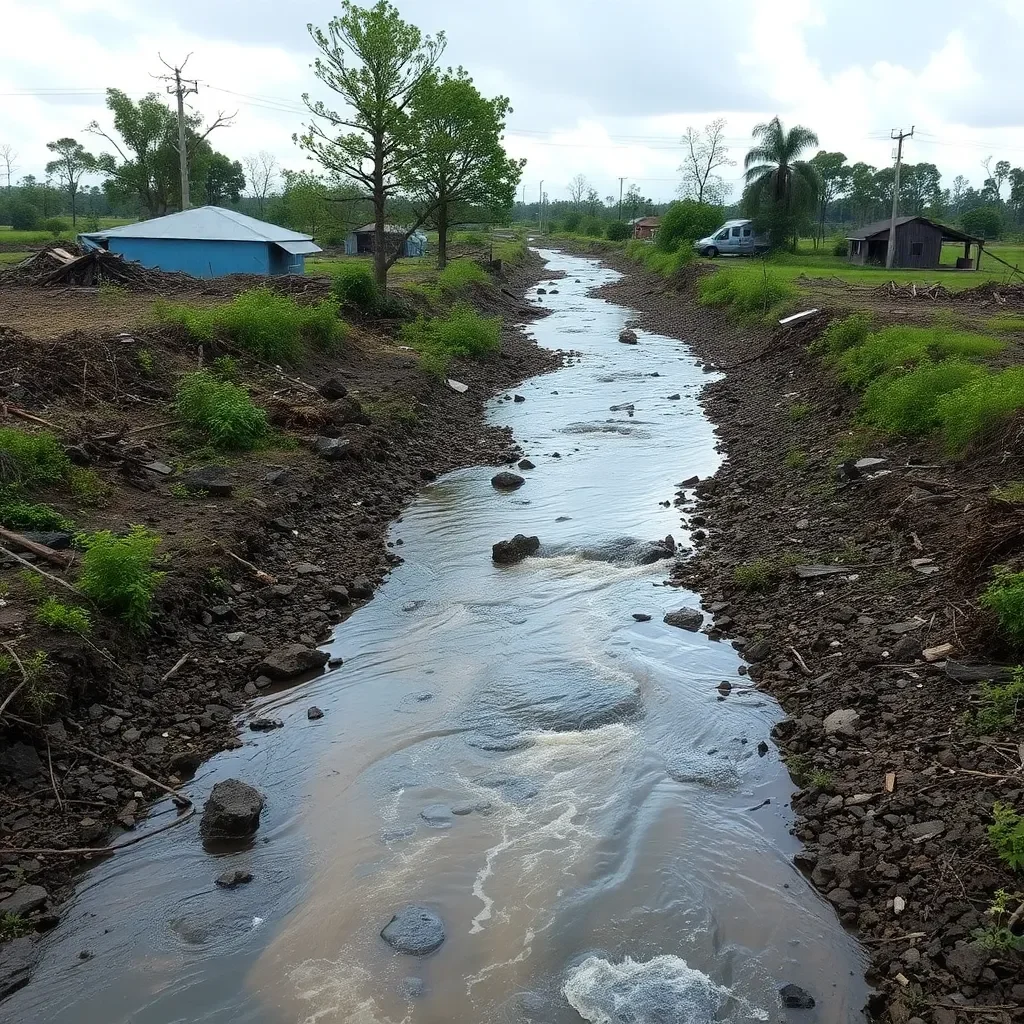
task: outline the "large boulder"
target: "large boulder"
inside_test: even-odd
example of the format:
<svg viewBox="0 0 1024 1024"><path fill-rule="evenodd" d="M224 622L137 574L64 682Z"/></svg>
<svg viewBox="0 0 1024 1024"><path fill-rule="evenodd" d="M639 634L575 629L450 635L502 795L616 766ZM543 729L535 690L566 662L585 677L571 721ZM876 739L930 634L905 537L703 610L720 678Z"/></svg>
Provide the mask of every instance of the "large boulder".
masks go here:
<svg viewBox="0 0 1024 1024"><path fill-rule="evenodd" d="M823 727L826 735L847 735L851 736L856 734L860 716L856 709L840 709L828 715L824 720Z"/></svg>
<svg viewBox="0 0 1024 1024"><path fill-rule="evenodd" d="M491 484L495 489L504 490L514 490L519 488L525 483L525 479L518 474L506 471L502 471L495 475L491 480Z"/></svg>
<svg viewBox="0 0 1024 1024"><path fill-rule="evenodd" d="M692 632L698 632L703 623L703 615L699 609L687 607L682 608L666 613L663 620L666 624Z"/></svg>
<svg viewBox="0 0 1024 1024"><path fill-rule="evenodd" d="M540 546L540 542L538 536L526 536L522 534L518 534L509 540L496 542L492 547L492 560L498 564L514 564L537 552Z"/></svg>
<svg viewBox="0 0 1024 1024"><path fill-rule="evenodd" d="M273 680L286 680L310 671L321 669L329 659L328 653L300 644L290 644L272 651L256 668L257 675L264 675Z"/></svg>
<svg viewBox="0 0 1024 1024"><path fill-rule="evenodd" d="M14 915L24 915L32 912L43 906L48 898L47 890L38 885L25 885L20 887L10 896L0 902L0 916L9 914Z"/></svg>
<svg viewBox="0 0 1024 1024"><path fill-rule="evenodd" d="M258 828L260 817L265 801L259 790L237 779L229 779L215 784L205 805L201 822L201 833L210 837L244 838L253 835Z"/></svg>
<svg viewBox="0 0 1024 1024"><path fill-rule="evenodd" d="M436 950L444 941L446 936L443 921L438 915L429 909L420 905L410 905L398 910L380 933L384 941L397 951L408 955L425 956Z"/></svg>
<svg viewBox="0 0 1024 1024"><path fill-rule="evenodd" d="M319 387L319 391L322 396L329 401L334 401L345 397L347 393L347 388L339 378L332 376L323 381Z"/></svg>
<svg viewBox="0 0 1024 1024"><path fill-rule="evenodd" d="M332 422L339 426L356 423L356 424L370 425L370 417L355 398L349 395L338 399L331 403L329 414Z"/></svg>

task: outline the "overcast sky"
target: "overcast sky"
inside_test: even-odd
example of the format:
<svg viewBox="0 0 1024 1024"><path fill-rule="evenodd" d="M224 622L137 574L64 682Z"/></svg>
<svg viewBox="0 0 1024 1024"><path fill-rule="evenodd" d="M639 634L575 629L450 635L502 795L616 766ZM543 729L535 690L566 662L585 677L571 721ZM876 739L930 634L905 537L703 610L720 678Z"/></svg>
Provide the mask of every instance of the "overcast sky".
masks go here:
<svg viewBox="0 0 1024 1024"><path fill-rule="evenodd" d="M732 155L741 166L725 169L727 178L737 182L752 125L774 115L815 129L823 147L882 167L892 162L891 128L917 126L906 159L937 163L947 185L958 172L980 186L986 155L1024 166L1024 110L1020 87L1024 37L1024 0L791 0L774 4L756 0L518 0L514 3L482 3L477 0L399 0L402 15L428 33L444 29L449 39L443 63L466 66L483 92L508 94L514 107L506 143L511 154L529 159L523 180L527 196L535 199L541 178L551 200L566 198L570 177L583 172L603 196L617 195L620 175L656 199L672 198L678 180L679 136L686 126L725 116ZM267 148L288 168L309 166L290 138L302 121L301 93L324 95L308 66L314 53L304 23L325 24L341 7L335 0L179 0L171 5L135 0L0 0L0 143L10 142L19 153L17 175L43 173L47 140L73 135L98 152L107 145L83 132L93 118L110 127L102 90L115 85L137 98L158 86L149 76L163 70L157 55L176 62L192 51L187 73L201 80L200 94L189 99L208 118L219 110L238 111L235 125L213 136L214 145L236 159Z"/></svg>

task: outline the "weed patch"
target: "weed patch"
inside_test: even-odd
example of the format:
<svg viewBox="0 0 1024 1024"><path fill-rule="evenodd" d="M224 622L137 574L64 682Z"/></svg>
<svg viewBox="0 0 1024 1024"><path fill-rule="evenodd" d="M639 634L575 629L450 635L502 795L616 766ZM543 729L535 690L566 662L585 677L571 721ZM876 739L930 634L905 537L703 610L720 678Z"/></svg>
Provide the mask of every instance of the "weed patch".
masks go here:
<svg viewBox="0 0 1024 1024"><path fill-rule="evenodd" d="M445 318L427 318L421 315L401 329L401 339L422 354L421 365L430 372L444 376L453 358L468 358L481 359L497 351L500 346L500 319L482 317L469 304L457 303Z"/></svg>
<svg viewBox="0 0 1024 1024"><path fill-rule="evenodd" d="M777 307L794 299L797 294L796 288L767 266L755 264L741 267L722 269L713 274L700 278L698 282L698 300L701 305L717 307L728 307L744 318L754 318L765 317Z"/></svg>
<svg viewBox="0 0 1024 1024"><path fill-rule="evenodd" d="M205 433L216 447L232 450L250 450L258 446L267 436L269 428L265 411L254 405L245 388L220 378L208 371L200 370L186 375L179 384L176 406L178 414L186 424Z"/></svg>
<svg viewBox="0 0 1024 1024"><path fill-rule="evenodd" d="M481 266L474 261L466 259L459 259L451 262L438 274L437 285L442 294L453 294L461 291L471 284L490 284L490 278Z"/></svg>
<svg viewBox="0 0 1024 1024"><path fill-rule="evenodd" d="M83 609L64 603L53 597L48 597L37 610L36 615L37 621L46 626L82 635L89 633L91 629L91 622L89 614Z"/></svg>
<svg viewBox="0 0 1024 1024"><path fill-rule="evenodd" d="M993 488L991 493L992 497L998 500L1012 504L1024 504L1024 481L1012 481L1001 485L998 485Z"/></svg>
<svg viewBox="0 0 1024 1024"><path fill-rule="evenodd" d="M1024 708L1024 668L1018 667L1014 672L1013 678L1009 683L1001 684L986 682L982 684L980 706L975 714L973 724L975 733L983 734L1012 728L1016 723L1020 713Z"/></svg>
<svg viewBox="0 0 1024 1024"><path fill-rule="evenodd" d="M906 373L894 372L878 378L868 386L863 399L863 415L866 420L889 434L915 435L927 432L940 425L939 401L942 396L973 384L986 376L987 370L974 364L955 360L920 365Z"/></svg>
<svg viewBox="0 0 1024 1024"><path fill-rule="evenodd" d="M993 848L1001 860L1014 871L1024 870L1024 819L1007 804L996 802L993 808L993 822L988 829L988 837Z"/></svg>
<svg viewBox="0 0 1024 1024"><path fill-rule="evenodd" d="M160 541L160 537L141 526L134 526L126 536L119 537L108 531L78 537L78 543L84 550L78 584L81 590L102 608L124 620L133 630L143 630L148 623L153 595L166 573L154 571L153 565L155 550Z"/></svg>
<svg viewBox="0 0 1024 1024"><path fill-rule="evenodd" d="M807 403L793 403L788 410L788 416L791 422L799 422L807 416L813 411L813 406Z"/></svg>
<svg viewBox="0 0 1024 1024"><path fill-rule="evenodd" d="M782 568L776 561L768 559L759 559L753 562L739 565L735 567L733 575L735 583L747 592L764 592L773 589L781 578Z"/></svg>
<svg viewBox="0 0 1024 1024"><path fill-rule="evenodd" d="M7 942L26 934L30 933L32 929L31 925L17 914L8 912L0 915L0 943Z"/></svg>
<svg viewBox="0 0 1024 1024"><path fill-rule="evenodd" d="M792 469L804 469L808 464L808 456L806 452L798 449L790 449L787 453L785 459L785 464Z"/></svg>
<svg viewBox="0 0 1024 1024"><path fill-rule="evenodd" d="M997 427L1016 411L1024 407L1024 368L1018 367L984 375L972 384L939 398L937 405L942 432L948 449L952 452L962 451L973 440Z"/></svg>
<svg viewBox="0 0 1024 1024"><path fill-rule="evenodd" d="M359 309L367 314L376 310L379 299L379 291L373 274L370 267L362 263L341 263L333 276L332 292L338 301L345 305Z"/></svg>
<svg viewBox="0 0 1024 1024"><path fill-rule="evenodd" d="M1024 642L1024 572L1012 572L1004 566L996 568L993 580L982 594L980 600L981 604L996 614L1002 631L1014 642Z"/></svg>
<svg viewBox="0 0 1024 1024"><path fill-rule="evenodd" d="M58 482L64 478L70 467L70 461L54 435L46 431L34 432L23 431L15 428L0 428L0 484L11 484L29 488Z"/></svg>
<svg viewBox="0 0 1024 1024"><path fill-rule="evenodd" d="M848 350L863 345L871 331L872 322L869 316L863 313L855 313L841 320L833 320L817 339L809 347L811 352L823 355L837 356Z"/></svg>
<svg viewBox="0 0 1024 1024"><path fill-rule="evenodd" d="M69 530L73 528L72 522L57 510L45 504L29 502L17 497L12 489L0 487L0 525L12 530Z"/></svg>

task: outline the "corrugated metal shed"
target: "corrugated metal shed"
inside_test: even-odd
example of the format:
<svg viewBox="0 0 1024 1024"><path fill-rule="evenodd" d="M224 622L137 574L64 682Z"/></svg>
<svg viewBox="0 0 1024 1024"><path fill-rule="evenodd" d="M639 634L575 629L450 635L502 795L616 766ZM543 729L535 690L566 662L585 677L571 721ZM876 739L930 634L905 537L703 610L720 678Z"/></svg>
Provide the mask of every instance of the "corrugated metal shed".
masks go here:
<svg viewBox="0 0 1024 1024"><path fill-rule="evenodd" d="M178 239L220 241L307 242L313 244L311 236L255 219L234 211L214 206L207 206L188 210L145 221L90 233L90 238L111 238Z"/></svg>

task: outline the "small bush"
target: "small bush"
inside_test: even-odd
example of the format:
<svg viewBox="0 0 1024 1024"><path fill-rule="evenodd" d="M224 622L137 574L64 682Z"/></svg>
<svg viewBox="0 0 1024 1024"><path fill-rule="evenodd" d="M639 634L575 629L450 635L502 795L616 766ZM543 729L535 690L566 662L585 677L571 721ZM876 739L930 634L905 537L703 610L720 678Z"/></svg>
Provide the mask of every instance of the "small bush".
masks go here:
<svg viewBox="0 0 1024 1024"><path fill-rule="evenodd" d="M979 366L955 360L947 360L939 363L921 365L906 373L887 374L870 383L865 393L863 404L865 419L888 433L910 435L925 433L938 426L940 421L938 409L940 397L973 383L986 375L986 371Z"/></svg>
<svg viewBox="0 0 1024 1024"><path fill-rule="evenodd" d="M48 232L56 239L60 237L69 230L69 223L60 217L49 217L44 220L41 225L42 229Z"/></svg>
<svg viewBox="0 0 1024 1024"><path fill-rule="evenodd" d="M701 278L698 283L698 300L701 305L730 307L743 317L757 317L766 315L775 307L796 297L797 292L793 285L765 266L756 265L736 268L723 268L714 273Z"/></svg>
<svg viewBox="0 0 1024 1024"><path fill-rule="evenodd" d="M869 315L861 313L855 313L841 320L833 320L821 335L810 347L811 351L821 354L838 355L847 350L863 344L871 330L872 325Z"/></svg>
<svg viewBox="0 0 1024 1024"><path fill-rule="evenodd" d="M1008 638L1016 642L1024 642L1024 572L1014 572L1002 565L996 568L993 580L980 597L981 604L996 614L1001 628Z"/></svg>
<svg viewBox="0 0 1024 1024"><path fill-rule="evenodd" d="M70 530L74 525L65 516L48 505L29 502L14 496L12 489L0 487L0 525L12 530Z"/></svg>
<svg viewBox="0 0 1024 1024"><path fill-rule="evenodd" d="M809 786L812 788L824 790L830 790L834 783L834 776L832 772L825 770L816 770L810 772L808 780Z"/></svg>
<svg viewBox="0 0 1024 1024"><path fill-rule="evenodd" d="M37 610L36 619L43 625L82 635L89 633L91 629L91 620L87 612L83 609L66 604L53 597L48 597Z"/></svg>
<svg viewBox="0 0 1024 1024"><path fill-rule="evenodd" d="M0 484L17 485L29 488L58 482L65 477L70 467L70 461L54 435L46 431L30 432L12 428L0 428Z"/></svg>
<svg viewBox="0 0 1024 1024"><path fill-rule="evenodd" d="M808 464L808 456L806 452L798 449L791 449L786 453L785 462L788 467L794 469L804 469Z"/></svg>
<svg viewBox="0 0 1024 1024"><path fill-rule="evenodd" d="M153 569L154 554L160 537L141 526L134 526L126 536L119 537L108 531L77 537L77 544L84 549L78 584L83 593L105 610L123 619L132 629L141 630L148 624L153 594L166 575Z"/></svg>
<svg viewBox="0 0 1024 1024"><path fill-rule="evenodd" d="M759 559L753 562L736 566L733 574L735 583L747 592L762 592L770 590L777 584L781 576L781 568L775 561L767 559Z"/></svg>
<svg viewBox="0 0 1024 1024"><path fill-rule="evenodd" d="M445 318L426 318L421 316L401 329L402 340L422 354L421 365L430 372L443 376L453 358L483 358L497 351L500 346L500 319L481 317L469 304L457 303Z"/></svg>
<svg viewBox="0 0 1024 1024"><path fill-rule="evenodd" d="M625 223L620 221L614 221L609 223L606 229L606 238L612 241L623 241L629 238L631 234L629 226Z"/></svg>
<svg viewBox="0 0 1024 1024"><path fill-rule="evenodd" d="M992 497L998 500L1012 504L1024 504L1024 481L1011 481L1004 484L995 486L991 493Z"/></svg>
<svg viewBox="0 0 1024 1024"><path fill-rule="evenodd" d="M970 385L940 397L937 404L938 416L947 446L953 452L962 451L975 438L996 428L1017 410L1024 408L1024 368L1017 367L985 375Z"/></svg>
<svg viewBox="0 0 1024 1024"><path fill-rule="evenodd" d="M844 238L836 238L833 242L831 248L832 255L838 257L847 257L849 254L849 241Z"/></svg>
<svg viewBox="0 0 1024 1024"><path fill-rule="evenodd" d="M354 307L368 313L375 311L379 300L379 293L374 275L369 265L363 262L341 263L333 277L332 292L339 302L345 305Z"/></svg>
<svg viewBox="0 0 1024 1024"><path fill-rule="evenodd" d="M988 827L988 837L993 848L1001 860L1014 871L1024 870L1024 819L1014 811L1011 806L996 801L993 810L993 824Z"/></svg>
<svg viewBox="0 0 1024 1024"><path fill-rule="evenodd" d="M0 943L8 942L23 935L30 934L34 927L17 913L6 912L0 915Z"/></svg>
<svg viewBox="0 0 1024 1024"><path fill-rule="evenodd" d="M254 404L244 388L220 378L205 369L185 375L179 385L176 405L177 413L187 425L203 431L217 447L230 450L250 450L256 447L267 437L269 430L266 412Z"/></svg>
<svg viewBox="0 0 1024 1024"><path fill-rule="evenodd" d="M108 496L109 488L99 475L92 469L77 467L71 467L67 476L68 486L72 494L90 504L98 504Z"/></svg>
<svg viewBox="0 0 1024 1024"><path fill-rule="evenodd" d="M974 717L975 731L981 734L1012 728L1016 723L1020 714L1024 709L1024 668L1018 667L1014 672L1013 679L1008 683L1003 684L988 682L982 684L980 706Z"/></svg>
<svg viewBox="0 0 1024 1024"><path fill-rule="evenodd" d="M721 225L724 213L721 206L698 202L692 199L685 199L672 203L662 217L655 243L658 248L666 252L673 252L683 244L689 249L694 241L707 236Z"/></svg>
<svg viewBox="0 0 1024 1024"><path fill-rule="evenodd" d="M12 229L18 231L32 231L38 229L41 217L40 212L36 206L24 200L14 199L9 203L9 218Z"/></svg>
<svg viewBox="0 0 1024 1024"><path fill-rule="evenodd" d="M813 406L807 403L798 403L791 404L788 410L788 417L793 422L799 422L807 416L813 411Z"/></svg>
<svg viewBox="0 0 1024 1024"><path fill-rule="evenodd" d="M458 259L450 262L438 275L437 284L442 293L457 293L471 284L488 284L490 280L485 270L475 261L467 259Z"/></svg>
<svg viewBox="0 0 1024 1024"><path fill-rule="evenodd" d="M336 298L328 298L314 305L302 306L289 296L261 287L241 293L229 303L214 307L195 307L158 301L154 307L154 316L160 322L181 325L196 340L211 341L219 337L229 339L254 356L267 361L291 364L300 362L304 356L306 344L330 350L344 339L344 325L338 318L339 307Z"/></svg>

